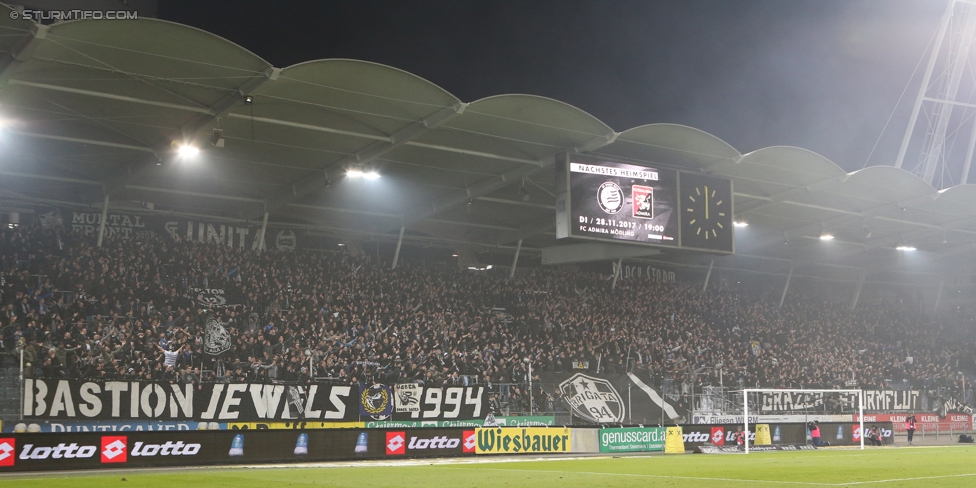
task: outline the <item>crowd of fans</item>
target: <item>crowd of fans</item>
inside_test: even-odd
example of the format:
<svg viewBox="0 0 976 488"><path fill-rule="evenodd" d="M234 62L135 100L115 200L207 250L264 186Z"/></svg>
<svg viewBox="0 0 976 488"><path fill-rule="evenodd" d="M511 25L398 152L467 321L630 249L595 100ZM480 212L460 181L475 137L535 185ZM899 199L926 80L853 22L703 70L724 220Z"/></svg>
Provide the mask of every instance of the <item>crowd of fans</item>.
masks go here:
<svg viewBox="0 0 976 488"><path fill-rule="evenodd" d="M526 377L530 363L538 386L544 373L569 371L575 361L607 374L635 372L678 394L706 385L826 388L961 388L958 371L973 371L973 352L934 321L886 304L863 304L852 312L846 306L805 299L792 300L783 306L732 292L701 292L698 286L621 279L613 288L607 276L563 268L524 269L511 280L470 271L436 271L405 265L393 270L366 257L305 251L259 253L168 236L139 241L109 237L97 248L92 237L25 226L0 231L0 291L2 339L5 352L24 351L27 377L149 380L194 383L205 381L308 381L453 384L503 385L511 411L528 411ZM230 350L215 356L204 352L208 319L229 332ZM533 392L536 409L552 411L554 399L539 387Z"/></svg>

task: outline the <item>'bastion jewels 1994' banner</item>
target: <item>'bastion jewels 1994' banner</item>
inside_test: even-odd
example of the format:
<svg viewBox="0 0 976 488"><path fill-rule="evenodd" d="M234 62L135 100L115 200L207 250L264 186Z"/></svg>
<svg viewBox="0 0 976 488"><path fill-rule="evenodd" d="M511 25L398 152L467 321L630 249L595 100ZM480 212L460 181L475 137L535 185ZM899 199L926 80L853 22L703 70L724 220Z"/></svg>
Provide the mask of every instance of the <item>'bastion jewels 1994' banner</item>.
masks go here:
<svg viewBox="0 0 976 488"><path fill-rule="evenodd" d="M131 381L100 381L27 379L24 386L23 405L24 417L29 420L184 420L226 422L288 421L293 420L336 422L359 421L364 399L369 400L370 390L361 391L356 387L325 384L312 384L303 386L249 383L204 384L197 388L192 385ZM465 420L483 418L487 411L484 387L423 387L420 412L402 413L406 420L428 420L432 421ZM388 417L394 408L387 403L379 410ZM363 418L374 419L375 415L371 414ZM390 401L389 387L385 391Z"/></svg>
<svg viewBox="0 0 976 488"><path fill-rule="evenodd" d="M238 383L222 384L204 384L198 389L191 385L129 381L96 381L27 379L24 386L23 409L25 419L158 420L239 421L290 420L359 421L358 392L351 387L320 384L301 386Z"/></svg>
<svg viewBox="0 0 976 488"><path fill-rule="evenodd" d="M408 411L399 408L399 402L406 401L398 394L395 399L397 403L393 413L393 420L401 421L416 420L451 420L483 418L488 412L488 397L484 387L479 386L459 387L431 387L419 386L408 400Z"/></svg>
<svg viewBox="0 0 976 488"><path fill-rule="evenodd" d="M503 454L544 453L571 452L571 433L569 428L484 428L480 427L476 429L476 454Z"/></svg>

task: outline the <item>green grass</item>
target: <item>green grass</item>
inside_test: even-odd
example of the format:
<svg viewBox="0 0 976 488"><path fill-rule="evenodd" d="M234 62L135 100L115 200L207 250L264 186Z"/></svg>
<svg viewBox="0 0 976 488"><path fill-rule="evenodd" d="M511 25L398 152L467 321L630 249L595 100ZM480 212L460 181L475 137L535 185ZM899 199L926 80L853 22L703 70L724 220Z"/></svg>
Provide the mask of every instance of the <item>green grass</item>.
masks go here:
<svg viewBox="0 0 976 488"><path fill-rule="evenodd" d="M347 463L330 467L291 467L275 469L236 468L213 468L172 471L129 471L70 474L19 475L0 477L0 486L33 487L116 487L125 488L148 487L182 488L201 487L260 487L306 486L359 488L366 487L422 487L445 488L472 487L560 487L637 487L658 486L681 487L824 486L947 487L976 487L976 446L871 449L867 450L822 450L810 452L783 452L743 455L662 455L482 463L469 463L482 458L468 458L461 462L442 460L419 461L414 465L380 466L371 462Z"/></svg>

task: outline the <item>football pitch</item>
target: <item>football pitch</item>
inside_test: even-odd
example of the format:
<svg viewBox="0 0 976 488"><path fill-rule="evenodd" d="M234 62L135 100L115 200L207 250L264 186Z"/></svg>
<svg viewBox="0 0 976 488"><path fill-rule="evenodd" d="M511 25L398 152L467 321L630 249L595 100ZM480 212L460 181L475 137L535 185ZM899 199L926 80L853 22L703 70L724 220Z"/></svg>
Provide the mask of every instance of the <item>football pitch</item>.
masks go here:
<svg viewBox="0 0 976 488"><path fill-rule="evenodd" d="M55 486L59 488L78 487L232 487L259 486L263 487L308 486L360 488L365 487L425 487L446 488L469 487L632 487L660 486L683 487L750 486L810 486L963 487L976 485L976 445L961 446L868 449L864 451L824 449L816 451L713 455L661 455L559 459L485 458L418 460L399 462L367 462L302 465L165 470L27 474L0 477L0 485L22 488Z"/></svg>

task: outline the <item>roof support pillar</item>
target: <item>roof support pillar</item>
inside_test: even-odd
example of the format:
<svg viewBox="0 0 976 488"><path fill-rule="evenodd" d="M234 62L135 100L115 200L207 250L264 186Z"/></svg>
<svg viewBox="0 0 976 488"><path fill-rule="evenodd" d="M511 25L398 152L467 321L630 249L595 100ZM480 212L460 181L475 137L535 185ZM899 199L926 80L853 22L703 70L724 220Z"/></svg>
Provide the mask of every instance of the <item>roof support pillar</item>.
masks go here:
<svg viewBox="0 0 976 488"><path fill-rule="evenodd" d="M401 226L393 260L391 270L395 270L397 267L404 234L405 230L405 226Z"/></svg>
<svg viewBox="0 0 976 488"><path fill-rule="evenodd" d="M614 264L614 271L612 285L612 289L615 289L616 283L622 272L622 257Z"/></svg>
<svg viewBox="0 0 976 488"><path fill-rule="evenodd" d="M702 290L702 293L705 293L707 289L710 280L710 276L712 272L714 263L714 259L713 258L710 262L709 266L704 282Z"/></svg>
<svg viewBox="0 0 976 488"><path fill-rule="evenodd" d="M266 233L268 220L269 216L269 212L266 211L263 216L262 227L261 227L259 244L258 245L258 251L262 252L266 250Z"/></svg>
<svg viewBox="0 0 976 488"><path fill-rule="evenodd" d="M945 283L944 277L939 284L934 302L933 313L937 312L940 305L942 295Z"/></svg>
<svg viewBox="0 0 976 488"><path fill-rule="evenodd" d="M862 289L866 279L866 270L862 269L858 280L856 286L855 290L850 307L850 310L854 310L857 306Z"/></svg>
<svg viewBox="0 0 976 488"><path fill-rule="evenodd" d="M783 305L790 283L794 269L791 265L788 276L783 289L779 303L780 309Z"/></svg>
<svg viewBox="0 0 976 488"><path fill-rule="evenodd" d="M509 275L509 279L513 278L515 273L518 261L523 240L519 239L517 243L516 249Z"/></svg>
<svg viewBox="0 0 976 488"><path fill-rule="evenodd" d="M110 197L107 193L104 196L103 205L100 222L99 228L99 232L97 240L97 247L102 247L103 240L104 238L107 215Z"/></svg>

